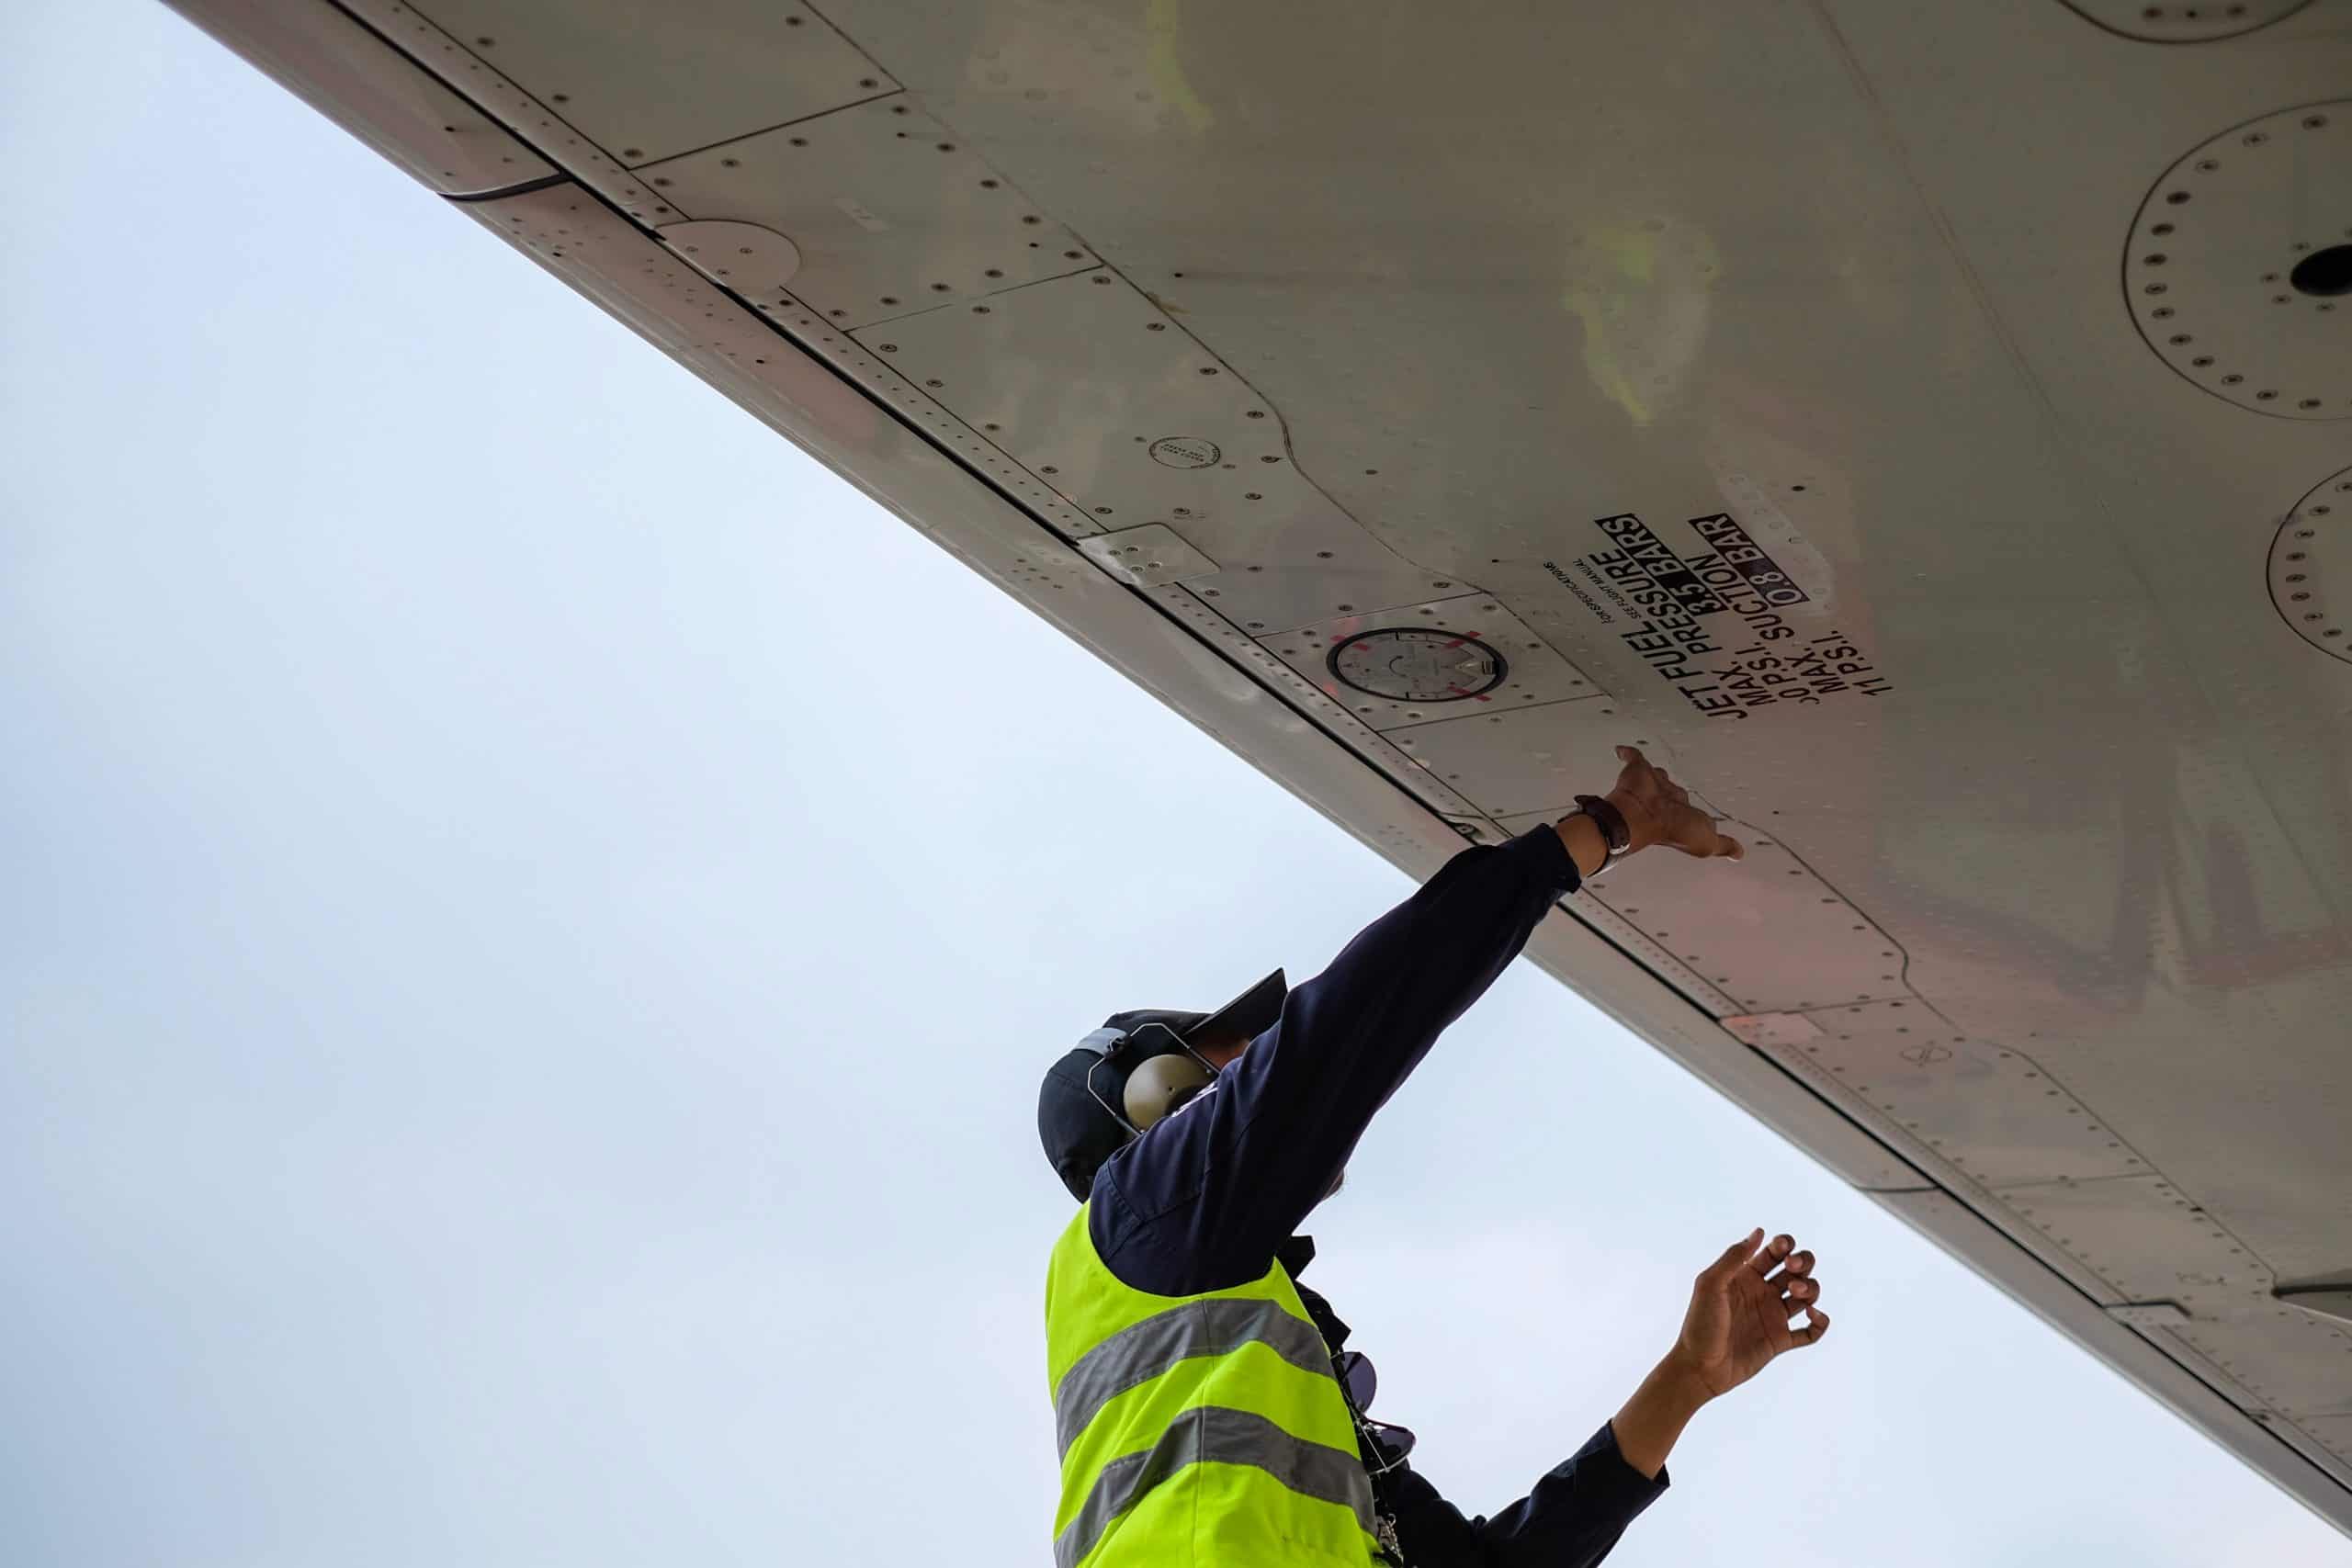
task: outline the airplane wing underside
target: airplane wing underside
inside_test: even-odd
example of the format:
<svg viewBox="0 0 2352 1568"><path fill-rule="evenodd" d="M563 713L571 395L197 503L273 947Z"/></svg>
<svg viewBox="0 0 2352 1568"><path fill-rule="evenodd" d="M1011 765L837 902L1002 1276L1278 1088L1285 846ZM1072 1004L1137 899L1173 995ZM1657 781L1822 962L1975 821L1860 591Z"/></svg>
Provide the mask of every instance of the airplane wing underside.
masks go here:
<svg viewBox="0 0 2352 1568"><path fill-rule="evenodd" d="M2352 1530L2352 946L2345 891L2352 863L2352 41L2339 0L2153 6L2118 0L1446 7L1183 0L1000 0L967 6L777 0L174 0L189 17L1411 873L1559 813L1635 738L1702 788L1755 847L1741 873L1645 856L1555 912L1529 949L1540 962L2347 1530Z"/></svg>

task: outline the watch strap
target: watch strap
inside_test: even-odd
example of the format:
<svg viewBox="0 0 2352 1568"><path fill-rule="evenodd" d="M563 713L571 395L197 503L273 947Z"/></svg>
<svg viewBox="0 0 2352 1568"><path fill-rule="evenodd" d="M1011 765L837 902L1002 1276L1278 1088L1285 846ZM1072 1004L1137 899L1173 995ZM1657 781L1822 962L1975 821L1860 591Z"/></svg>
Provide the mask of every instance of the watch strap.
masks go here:
<svg viewBox="0 0 2352 1568"><path fill-rule="evenodd" d="M1609 858L1613 859L1630 852L1630 830L1622 814L1605 798L1589 794L1575 796L1576 804L1581 812L1590 818L1601 830L1607 844Z"/></svg>

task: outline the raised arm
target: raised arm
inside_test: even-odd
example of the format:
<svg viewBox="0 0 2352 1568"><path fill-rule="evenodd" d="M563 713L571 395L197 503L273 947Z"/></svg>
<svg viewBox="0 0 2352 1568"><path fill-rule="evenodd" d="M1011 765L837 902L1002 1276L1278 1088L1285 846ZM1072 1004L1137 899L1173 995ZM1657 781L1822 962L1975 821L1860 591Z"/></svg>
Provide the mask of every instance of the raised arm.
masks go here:
<svg viewBox="0 0 2352 1568"><path fill-rule="evenodd" d="M1766 1242L1760 1229L1728 1248L1697 1275L1688 1312L1673 1346L1616 1415L1572 1456L1541 1478L1528 1495L1489 1517L1466 1517L1409 1466L1391 1478L1399 1540L1413 1568L1589 1568L1602 1561L1630 1523L1669 1484L1664 1462L1687 1423L1699 1409L1748 1380L1780 1355L1817 1342L1827 1331L1813 1256L1784 1234Z"/></svg>
<svg viewBox="0 0 2352 1568"><path fill-rule="evenodd" d="M1132 1286L1170 1295L1220 1288L1256 1278L1308 1212L1330 1190L1371 1118L1423 1058L1440 1032L1475 1001L1519 953L1545 911L1605 861L1608 844L1591 818L1577 814L1500 845L1465 848L1403 903L1365 928L1323 972L1292 990L1278 1024L1240 1052L1209 1090L1107 1162L1095 1188L1094 1237L1107 1262ZM1624 819L1634 851L1665 842L1691 854L1736 856L1743 852L1636 750L1619 748L1623 768L1608 799Z"/></svg>

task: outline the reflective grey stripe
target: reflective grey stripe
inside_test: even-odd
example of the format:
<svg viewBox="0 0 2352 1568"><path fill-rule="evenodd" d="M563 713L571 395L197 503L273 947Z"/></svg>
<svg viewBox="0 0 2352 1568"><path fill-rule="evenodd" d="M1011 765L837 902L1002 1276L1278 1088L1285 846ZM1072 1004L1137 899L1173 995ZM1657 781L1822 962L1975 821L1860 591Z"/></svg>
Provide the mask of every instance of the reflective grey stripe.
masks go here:
<svg viewBox="0 0 2352 1568"><path fill-rule="evenodd" d="M1162 1375L1186 1359L1225 1355L1250 1342L1261 1343L1295 1367L1330 1377L1329 1354L1316 1328L1271 1300L1218 1298L1188 1302L1128 1326L1091 1349L1069 1369L1054 1393L1058 1443L1063 1457L1101 1408L1116 1395Z"/></svg>
<svg viewBox="0 0 2352 1568"><path fill-rule="evenodd" d="M1056 1568L1074 1568L1093 1550L1106 1529L1161 1483L1193 1463L1216 1462L1248 1465L1265 1471L1286 1488L1307 1497L1350 1507L1360 1529L1369 1534L1375 1529L1370 1480L1357 1454L1297 1438L1261 1416L1235 1409L1209 1406L1187 1410L1168 1427L1151 1449L1123 1456L1105 1465L1076 1517L1055 1541Z"/></svg>

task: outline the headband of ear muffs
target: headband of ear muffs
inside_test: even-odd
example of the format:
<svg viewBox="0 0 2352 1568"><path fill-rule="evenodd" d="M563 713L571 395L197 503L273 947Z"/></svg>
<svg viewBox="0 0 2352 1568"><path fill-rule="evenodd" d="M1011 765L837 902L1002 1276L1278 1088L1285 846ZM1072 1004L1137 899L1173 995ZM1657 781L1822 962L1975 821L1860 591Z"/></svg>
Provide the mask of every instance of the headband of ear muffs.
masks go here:
<svg viewBox="0 0 2352 1568"><path fill-rule="evenodd" d="M1080 1050L1094 1055L1085 1069L1085 1089L1107 1120L1118 1122L1125 1137L1137 1136L1213 1080L1216 1071L1196 1051L1189 1037L1209 1015L1143 1010L1118 1015L1080 1042Z"/></svg>

